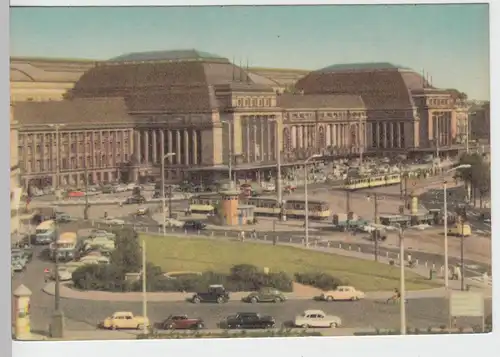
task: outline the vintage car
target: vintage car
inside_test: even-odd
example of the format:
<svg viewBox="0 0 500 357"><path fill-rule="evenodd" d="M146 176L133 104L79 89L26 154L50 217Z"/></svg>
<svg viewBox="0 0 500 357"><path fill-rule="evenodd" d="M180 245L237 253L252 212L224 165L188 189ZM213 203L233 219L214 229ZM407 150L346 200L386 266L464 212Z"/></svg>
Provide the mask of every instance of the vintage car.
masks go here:
<svg viewBox="0 0 500 357"><path fill-rule="evenodd" d="M210 285L206 292L199 292L193 295L191 299L192 303L209 302L224 303L228 302L230 298L229 294L222 285Z"/></svg>
<svg viewBox="0 0 500 357"><path fill-rule="evenodd" d="M204 328L204 321L200 318L190 318L186 315L171 315L166 319L159 323L155 324L155 328L164 330L171 329L200 329Z"/></svg>
<svg viewBox="0 0 500 357"><path fill-rule="evenodd" d="M276 323L275 320L272 316L263 316L257 313L251 312L242 312L228 317L227 316L226 323L227 328L232 329L242 328L243 329L259 329L274 328Z"/></svg>
<svg viewBox="0 0 500 357"><path fill-rule="evenodd" d="M111 316L107 317L100 323L100 327L106 329L114 329L112 330L121 329L136 329L140 330L146 327L150 327L149 319L147 317L139 316L134 315L132 312L114 312Z"/></svg>
<svg viewBox="0 0 500 357"><path fill-rule="evenodd" d="M259 290L251 293L247 296L242 298L243 301L252 303L263 302L273 302L277 303L286 301L285 295L280 291L274 288L264 287Z"/></svg>
<svg viewBox="0 0 500 357"><path fill-rule="evenodd" d="M364 292L357 290L351 286L338 286L335 290L326 291L321 294L320 299L324 301L356 301L364 298L365 296Z"/></svg>
<svg viewBox="0 0 500 357"><path fill-rule="evenodd" d="M330 327L335 328L341 326L341 319L336 316L330 316L326 315L323 311L319 310L305 310L302 314L295 317L293 324L297 327L307 328L312 327Z"/></svg>

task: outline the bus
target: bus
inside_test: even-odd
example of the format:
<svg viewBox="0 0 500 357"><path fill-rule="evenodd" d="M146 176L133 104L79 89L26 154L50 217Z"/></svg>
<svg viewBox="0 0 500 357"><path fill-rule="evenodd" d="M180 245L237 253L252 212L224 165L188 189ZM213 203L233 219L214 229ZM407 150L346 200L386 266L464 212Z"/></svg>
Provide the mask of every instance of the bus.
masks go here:
<svg viewBox="0 0 500 357"><path fill-rule="evenodd" d="M58 259L67 261L72 260L75 256L76 251L77 247L77 234L73 232L66 232L59 235L58 239L50 244L51 257L54 259L55 255L56 251L58 255Z"/></svg>
<svg viewBox="0 0 500 357"><path fill-rule="evenodd" d="M54 220L48 220L41 223L36 227L35 236L35 240L37 244L49 244L55 240L56 236L56 224Z"/></svg>

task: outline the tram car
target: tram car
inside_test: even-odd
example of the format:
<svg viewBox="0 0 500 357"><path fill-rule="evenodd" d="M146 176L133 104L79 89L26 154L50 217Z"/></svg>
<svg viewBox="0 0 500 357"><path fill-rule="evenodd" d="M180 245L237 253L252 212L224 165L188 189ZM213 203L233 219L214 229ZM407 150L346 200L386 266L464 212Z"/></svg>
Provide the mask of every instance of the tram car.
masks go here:
<svg viewBox="0 0 500 357"><path fill-rule="evenodd" d="M400 184L402 179L401 174L396 174L378 175L356 178L347 178L344 184L344 189L349 190L355 190L371 188L393 185Z"/></svg>

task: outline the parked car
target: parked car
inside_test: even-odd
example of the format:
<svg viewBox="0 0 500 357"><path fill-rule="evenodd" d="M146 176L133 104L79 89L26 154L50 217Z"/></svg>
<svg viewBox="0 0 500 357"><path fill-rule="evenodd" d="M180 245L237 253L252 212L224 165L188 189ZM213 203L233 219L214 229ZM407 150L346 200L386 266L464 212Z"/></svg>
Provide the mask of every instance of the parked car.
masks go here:
<svg viewBox="0 0 500 357"><path fill-rule="evenodd" d="M105 231L107 230L95 229L97 230L92 230L92 231L88 237L89 238L107 238L113 240L116 238L116 234L111 232Z"/></svg>
<svg viewBox="0 0 500 357"><path fill-rule="evenodd" d="M200 318L190 318L186 315L170 315L169 317L160 323L154 325L156 328L164 330L173 329L200 329L204 328L204 321Z"/></svg>
<svg viewBox="0 0 500 357"><path fill-rule="evenodd" d="M272 328L276 325L275 319L271 316L261 316L260 314L252 312L245 312L241 313L237 313L236 315L230 316L226 319L226 324L227 328L232 329L240 328L245 329L263 329Z"/></svg>
<svg viewBox="0 0 500 357"><path fill-rule="evenodd" d="M166 218L165 223L165 227L170 228L183 228L184 226L184 221L181 221L176 219L170 218ZM163 223L158 226L163 227Z"/></svg>
<svg viewBox="0 0 500 357"><path fill-rule="evenodd" d="M22 257L26 263L28 263L32 260L33 254L33 250L30 248L27 247L23 248L16 248L11 250L11 256L14 257Z"/></svg>
<svg viewBox="0 0 500 357"><path fill-rule="evenodd" d="M205 229L206 228L206 224L202 222L198 221L185 221L183 225L183 229L188 230L196 230L196 231Z"/></svg>
<svg viewBox="0 0 500 357"><path fill-rule="evenodd" d="M139 216L143 216L147 214L148 214L149 210L147 207L139 207L136 211L136 215Z"/></svg>
<svg viewBox="0 0 500 357"><path fill-rule="evenodd" d="M115 329L137 329L139 330L150 326L149 319L146 317L140 316L136 316L131 312L114 312L111 316L107 317L99 324L101 328L117 330Z"/></svg>
<svg viewBox="0 0 500 357"><path fill-rule="evenodd" d="M351 286L338 286L336 289L328 291L323 292L320 297L321 300L328 301L345 301L349 300L352 301L356 301L364 298L365 296L364 292L357 290Z"/></svg>
<svg viewBox="0 0 500 357"><path fill-rule="evenodd" d="M280 291L274 288L265 287L256 292L252 292L247 296L241 299L244 301L252 303L263 302L273 302L277 303L286 301L285 295Z"/></svg>
<svg viewBox="0 0 500 357"><path fill-rule="evenodd" d="M14 272L20 272L25 270L26 268L26 263L24 260L20 259L11 259L11 270Z"/></svg>
<svg viewBox="0 0 500 357"><path fill-rule="evenodd" d="M299 327L306 328L313 327L331 327L335 328L341 326L341 319L336 316L330 316L326 315L323 311L319 310L305 310L302 314L295 317L294 322L294 326Z"/></svg>
<svg viewBox="0 0 500 357"><path fill-rule="evenodd" d="M222 285L209 285L207 292L199 292L193 295L191 299L192 303L208 302L225 303L229 301L230 297L229 293L225 289Z"/></svg>
<svg viewBox="0 0 500 357"><path fill-rule="evenodd" d="M133 197L128 197L124 202L124 204L144 204L146 201L145 197L141 196L131 196Z"/></svg>
<svg viewBox="0 0 500 357"><path fill-rule="evenodd" d="M52 218L57 222L60 223L67 223L72 221L72 219L70 215L66 213L56 211L53 216Z"/></svg>
<svg viewBox="0 0 500 357"><path fill-rule="evenodd" d="M125 221L123 220L110 217L107 217L103 219L103 223L111 225L124 225L125 223Z"/></svg>

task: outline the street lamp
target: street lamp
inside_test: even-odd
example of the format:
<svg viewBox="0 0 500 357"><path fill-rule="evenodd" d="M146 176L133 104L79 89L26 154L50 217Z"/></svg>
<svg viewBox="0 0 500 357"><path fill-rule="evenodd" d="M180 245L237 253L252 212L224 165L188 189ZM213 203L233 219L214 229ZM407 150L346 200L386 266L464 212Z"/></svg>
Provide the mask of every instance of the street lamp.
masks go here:
<svg viewBox="0 0 500 357"><path fill-rule="evenodd" d="M400 273L400 297L399 301L400 305L400 334L405 336L406 332L406 303L405 270L404 253L405 255L404 246L404 233L403 229L400 224L397 224L399 237L400 249L399 255Z"/></svg>
<svg viewBox="0 0 500 357"><path fill-rule="evenodd" d="M56 192L56 199L58 200L60 199L60 195L58 190L59 188L60 165L59 148L60 139L59 136L59 130L60 128L65 126L66 124L59 123L57 124L47 124L47 127L48 126L55 129L56 135L56 182L55 186Z"/></svg>
<svg viewBox="0 0 500 357"><path fill-rule="evenodd" d="M229 148L228 155L228 173L230 184L231 189L232 187L232 160L233 156L232 145L232 121L222 120L221 123L223 124L227 124L228 126L228 140L229 140L228 144Z"/></svg>
<svg viewBox="0 0 500 357"><path fill-rule="evenodd" d="M283 212L282 207L283 209L282 186L281 163L281 154L279 136L278 118L271 118L267 121L275 123L275 142L276 148L277 172L276 183L275 187L277 194L277 199L280 206L280 219L283 220L284 218Z"/></svg>
<svg viewBox="0 0 500 357"><path fill-rule="evenodd" d="M315 158L321 157L323 155L317 154L313 154L313 155L306 159L304 163L304 170L305 176L304 180L305 192L305 246L308 247L309 245L309 217L308 196L308 180L307 163L311 160Z"/></svg>
<svg viewBox="0 0 500 357"><path fill-rule="evenodd" d="M444 207L443 211L444 217L444 271L445 289L448 290L449 286L449 281L448 246L448 227L447 225L448 221L447 198L447 183L445 179L443 182L443 203ZM462 169L470 168L472 166L469 164L463 164L448 170L443 174L446 174L457 170Z"/></svg>
<svg viewBox="0 0 500 357"><path fill-rule="evenodd" d="M162 156L161 163L161 179L162 191L161 189L162 195L162 206L163 226L163 233L165 236L166 230L166 221L165 204L166 206L165 197L165 159L172 157L176 154L174 153L167 153ZM169 208L169 215L171 218L171 213Z"/></svg>

